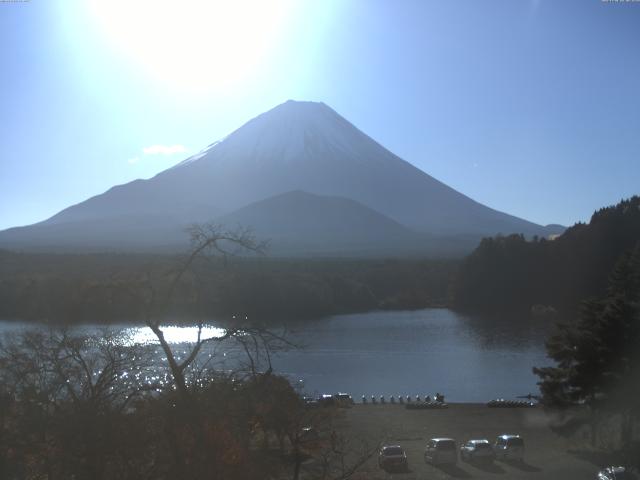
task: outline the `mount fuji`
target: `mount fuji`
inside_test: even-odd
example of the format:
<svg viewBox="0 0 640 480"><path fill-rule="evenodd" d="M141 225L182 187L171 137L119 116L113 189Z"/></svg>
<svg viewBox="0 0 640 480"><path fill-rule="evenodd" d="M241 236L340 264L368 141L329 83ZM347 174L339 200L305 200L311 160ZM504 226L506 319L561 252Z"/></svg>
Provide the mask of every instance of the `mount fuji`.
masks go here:
<svg viewBox="0 0 640 480"><path fill-rule="evenodd" d="M119 186L65 209L41 223L0 231L0 246L19 250L148 251L184 248L188 239L183 229L192 223L212 220L230 226L238 224L253 228L257 236L271 239L273 253L279 255L319 255L454 254L469 251L482 236L516 233L544 236L563 232L563 227L539 225L487 207L458 192L390 152L323 103L288 101L251 120L220 141L212 144L197 154L147 180L137 180Z"/></svg>

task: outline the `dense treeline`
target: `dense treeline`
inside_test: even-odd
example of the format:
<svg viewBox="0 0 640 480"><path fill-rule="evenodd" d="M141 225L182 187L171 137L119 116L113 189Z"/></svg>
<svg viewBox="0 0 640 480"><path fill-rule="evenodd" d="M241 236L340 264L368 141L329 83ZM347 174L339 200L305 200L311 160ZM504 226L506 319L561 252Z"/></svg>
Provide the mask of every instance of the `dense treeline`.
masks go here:
<svg viewBox="0 0 640 480"><path fill-rule="evenodd" d="M230 257L199 261L189 276L184 278L173 299L173 313L185 318L204 315L210 318L227 318L232 315L248 316L262 320L292 320L384 308L417 308L447 304L450 284L458 265L456 261L403 259L375 260L288 259ZM0 255L0 319L44 320L67 323L140 321L145 314L141 298L149 291L149 278L162 278L182 260L178 256L109 254L91 255L30 254L2 251Z"/></svg>
<svg viewBox="0 0 640 480"><path fill-rule="evenodd" d="M501 236L483 239L477 248L461 265L453 287L453 301L456 308L476 311L503 310L527 310L536 305L552 306L559 310L575 312L583 299L602 295L606 289L607 279L616 261L640 240L640 197L635 196L618 204L596 211L588 224L578 223L554 240L535 238L528 242L522 235Z"/></svg>

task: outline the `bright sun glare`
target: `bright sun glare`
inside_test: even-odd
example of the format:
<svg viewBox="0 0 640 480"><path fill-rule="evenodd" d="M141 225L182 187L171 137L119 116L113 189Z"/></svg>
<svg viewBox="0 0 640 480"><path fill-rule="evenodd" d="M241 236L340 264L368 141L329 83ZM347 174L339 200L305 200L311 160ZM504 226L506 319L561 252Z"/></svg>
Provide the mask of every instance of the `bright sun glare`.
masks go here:
<svg viewBox="0 0 640 480"><path fill-rule="evenodd" d="M293 5L291 0L264 1L254 0L138 0L134 1L118 0L91 0L92 12L110 42L155 80L164 82L175 88L199 91L224 88L247 79L255 73L277 41Z"/></svg>

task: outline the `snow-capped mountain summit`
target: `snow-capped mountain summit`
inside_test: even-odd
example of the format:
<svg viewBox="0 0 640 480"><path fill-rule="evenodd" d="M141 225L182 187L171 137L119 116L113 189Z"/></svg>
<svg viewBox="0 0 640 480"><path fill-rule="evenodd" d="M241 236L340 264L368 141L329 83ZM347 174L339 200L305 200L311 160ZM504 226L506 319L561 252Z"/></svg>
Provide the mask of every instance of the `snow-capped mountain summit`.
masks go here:
<svg viewBox="0 0 640 480"><path fill-rule="evenodd" d="M370 139L330 108L323 103L309 102L298 102L290 100L251 120L212 147L206 152L220 164L240 158L253 163L258 167L263 163L277 161L284 165L318 158L324 155L340 152L358 157L360 149L365 148Z"/></svg>
<svg viewBox="0 0 640 480"><path fill-rule="evenodd" d="M93 248L143 248L178 242L184 236L180 229L193 222L219 218L232 219L234 211L287 192L300 191L315 195L313 206L329 198L342 198L361 205L360 212L375 211L370 219L388 217L388 225L398 225L410 231L431 236L463 236L476 239L484 235L519 233L545 235L552 233L543 227L484 206L445 185L387 150L323 103L288 101L253 119L221 140L212 144L197 154L147 180L138 180L116 187L62 211L49 219L36 225L0 232L0 245L20 246L37 245L54 247L78 244L76 230L85 232L81 243ZM260 208L262 226L268 224L270 212L278 216L282 227L282 215L269 209L282 208L283 201L263 203ZM90 224L102 232L93 239L85 233ZM361 244L367 236L361 231L358 237ZM332 252L340 246L331 245Z"/></svg>

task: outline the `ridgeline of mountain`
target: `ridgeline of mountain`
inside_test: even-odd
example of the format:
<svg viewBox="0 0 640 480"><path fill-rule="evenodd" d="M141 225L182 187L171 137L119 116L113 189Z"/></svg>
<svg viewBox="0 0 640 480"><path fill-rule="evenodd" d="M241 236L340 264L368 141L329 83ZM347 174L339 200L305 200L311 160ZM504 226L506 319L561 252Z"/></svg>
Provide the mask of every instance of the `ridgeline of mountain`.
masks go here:
<svg viewBox="0 0 640 480"><path fill-rule="evenodd" d="M241 222L273 238L272 245L284 255L286 247L301 251L339 251L346 247L369 252L395 250L401 255L408 246L413 249L421 235L429 235L423 253L439 253L439 246L450 245L451 238L460 238L463 251L483 236L514 233L545 236L562 232L562 227L552 226L544 227L486 207L447 186L388 151L323 103L288 101L251 120L225 138L175 166L147 180L137 180L116 187L62 211L45 221L29 226L0 231L0 246L23 249L41 249L136 250L183 247L187 239L183 229L191 223L213 220ZM288 196L277 198L288 192L306 193L304 208L286 210L297 201ZM303 219L305 214L315 215L314 210L322 211L317 228L312 226L313 218ZM343 208L352 217L333 220L329 217ZM295 223L283 217L286 211L296 215ZM441 243L432 239L443 237Z"/></svg>

